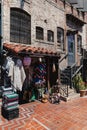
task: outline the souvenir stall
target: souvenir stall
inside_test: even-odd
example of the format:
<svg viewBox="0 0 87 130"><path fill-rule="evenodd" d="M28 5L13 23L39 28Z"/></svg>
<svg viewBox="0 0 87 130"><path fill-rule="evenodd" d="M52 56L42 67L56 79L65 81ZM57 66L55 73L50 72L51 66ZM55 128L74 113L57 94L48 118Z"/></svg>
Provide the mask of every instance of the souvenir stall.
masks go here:
<svg viewBox="0 0 87 130"><path fill-rule="evenodd" d="M38 100L41 98L46 89L46 64L43 60L42 62L42 58L36 57L30 57L26 56L23 58L23 62L26 75L26 79L23 87L23 100L25 100L32 101L37 99Z"/></svg>
<svg viewBox="0 0 87 130"><path fill-rule="evenodd" d="M11 86L12 87L14 92L16 92L19 96L19 104L30 102L36 100L40 100L45 97L43 96L48 93L50 89L51 88L55 85L58 78L58 60L60 57L61 56L57 54L46 50L45 51L41 50L43 52L38 51L38 50L32 53L32 50L28 50L31 48L29 46L26 50L26 45L24 46L23 44L23 49L19 50L18 51L18 47L21 48L22 48L22 45L17 45L9 44L11 45L5 44L4 45L4 49L5 49L7 53L4 57L4 62L2 67L3 69L4 80L3 82L5 87ZM17 46L17 51L16 49Z"/></svg>

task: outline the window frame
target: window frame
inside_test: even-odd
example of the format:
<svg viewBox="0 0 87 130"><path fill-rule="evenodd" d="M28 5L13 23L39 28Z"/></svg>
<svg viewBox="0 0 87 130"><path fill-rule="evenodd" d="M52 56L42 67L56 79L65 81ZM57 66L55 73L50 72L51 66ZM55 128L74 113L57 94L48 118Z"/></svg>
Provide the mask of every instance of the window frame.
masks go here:
<svg viewBox="0 0 87 130"><path fill-rule="evenodd" d="M62 50L64 50L64 29L60 27L57 27L57 43L59 43L61 47Z"/></svg>
<svg viewBox="0 0 87 130"><path fill-rule="evenodd" d="M57 27L57 41L59 43L64 43L64 29L59 27ZM60 33L61 31L62 35L63 38L62 39L60 38L59 37L58 33ZM58 32L58 31L59 31L60 32ZM60 36L61 37L61 34Z"/></svg>
<svg viewBox="0 0 87 130"><path fill-rule="evenodd" d="M51 30L47 30L47 41L52 42L54 42L54 32Z"/></svg>
<svg viewBox="0 0 87 130"><path fill-rule="evenodd" d="M21 9L17 8L13 8L15 7L11 8L10 9L10 41L13 42L27 44L31 44L31 15L29 14L25 11Z"/></svg>
<svg viewBox="0 0 87 130"><path fill-rule="evenodd" d="M81 35L77 35L77 51L80 55L81 54L82 42L82 36Z"/></svg>
<svg viewBox="0 0 87 130"><path fill-rule="evenodd" d="M41 27L40 26L36 26L36 39L40 40L44 40L44 29Z"/></svg>

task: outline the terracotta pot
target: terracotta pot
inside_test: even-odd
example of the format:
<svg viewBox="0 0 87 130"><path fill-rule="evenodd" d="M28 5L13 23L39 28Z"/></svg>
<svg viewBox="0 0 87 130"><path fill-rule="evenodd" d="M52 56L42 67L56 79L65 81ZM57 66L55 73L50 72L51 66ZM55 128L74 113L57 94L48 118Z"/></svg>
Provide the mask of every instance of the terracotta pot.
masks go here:
<svg viewBox="0 0 87 130"><path fill-rule="evenodd" d="M82 97L86 95L86 90L80 90L80 97Z"/></svg>
<svg viewBox="0 0 87 130"><path fill-rule="evenodd" d="M43 98L42 97L42 102L45 103L49 102L48 101L47 99Z"/></svg>

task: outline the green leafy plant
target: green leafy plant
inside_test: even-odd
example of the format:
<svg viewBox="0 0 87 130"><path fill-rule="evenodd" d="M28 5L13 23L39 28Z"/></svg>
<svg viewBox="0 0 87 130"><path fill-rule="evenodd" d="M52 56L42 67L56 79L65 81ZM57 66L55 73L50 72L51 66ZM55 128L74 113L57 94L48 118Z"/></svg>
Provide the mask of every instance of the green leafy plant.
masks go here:
<svg viewBox="0 0 87 130"><path fill-rule="evenodd" d="M86 88L85 83L82 78L81 73L79 73L74 77L73 81L74 87L78 93L80 90L85 90Z"/></svg>

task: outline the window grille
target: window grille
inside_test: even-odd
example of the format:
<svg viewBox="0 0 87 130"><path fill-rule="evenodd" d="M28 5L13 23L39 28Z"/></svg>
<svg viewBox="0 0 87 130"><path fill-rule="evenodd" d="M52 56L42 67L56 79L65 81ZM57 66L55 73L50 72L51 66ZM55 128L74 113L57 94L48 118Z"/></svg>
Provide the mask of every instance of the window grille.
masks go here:
<svg viewBox="0 0 87 130"><path fill-rule="evenodd" d="M10 15L10 41L13 42L22 43L26 44L30 44L31 42L31 16L27 13L24 11L20 9L15 8L11 8Z"/></svg>

